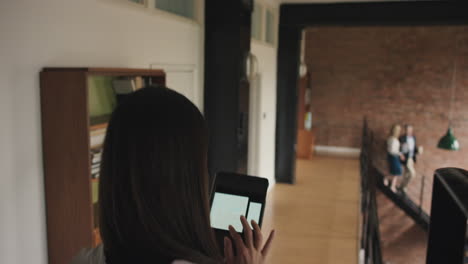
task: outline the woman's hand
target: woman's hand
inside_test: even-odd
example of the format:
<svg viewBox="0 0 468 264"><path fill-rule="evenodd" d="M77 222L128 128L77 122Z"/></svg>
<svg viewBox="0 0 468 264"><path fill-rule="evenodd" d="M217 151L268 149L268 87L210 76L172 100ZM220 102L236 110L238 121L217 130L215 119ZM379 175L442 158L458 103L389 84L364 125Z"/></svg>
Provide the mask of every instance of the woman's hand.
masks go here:
<svg viewBox="0 0 468 264"><path fill-rule="evenodd" d="M406 159L405 155L401 154L399 154L401 161L405 161Z"/></svg>
<svg viewBox="0 0 468 264"><path fill-rule="evenodd" d="M420 146L417 148L418 154L423 154L424 150L423 146Z"/></svg>
<svg viewBox="0 0 468 264"><path fill-rule="evenodd" d="M224 252L227 264L263 264L268 253L274 237L274 230L270 232L269 236L264 246L263 245L263 239L260 227L256 222L252 220L251 223L254 230L253 232L244 216L241 216L241 220L243 227L245 239L245 243L239 233L231 226L229 226L229 231L233 241L227 237L224 238ZM233 242L236 248L236 255L234 255L234 251L232 246Z"/></svg>

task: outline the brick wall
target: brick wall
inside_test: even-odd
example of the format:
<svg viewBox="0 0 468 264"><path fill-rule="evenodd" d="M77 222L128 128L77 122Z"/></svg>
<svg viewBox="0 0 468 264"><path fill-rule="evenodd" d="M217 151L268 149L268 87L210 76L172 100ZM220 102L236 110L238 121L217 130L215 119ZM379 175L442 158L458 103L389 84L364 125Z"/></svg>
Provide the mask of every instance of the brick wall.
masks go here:
<svg viewBox="0 0 468 264"><path fill-rule="evenodd" d="M366 116L379 144L376 148L377 157L384 169L385 139L392 124L397 123L403 124L410 123L414 125L419 144L424 146L425 152L417 166L418 172L427 176L424 208L429 211L433 172L436 168L451 166L468 168L468 27L433 27L319 27L307 29L306 38L306 59L311 75L313 124L317 129L317 145L359 147L362 121ZM453 128L463 150L456 152L443 151L436 148L439 138L447 131L453 65L455 56L458 62L457 86L453 120ZM412 183L409 192L413 199L419 201L421 174ZM458 51L456 47L456 38L459 44Z"/></svg>

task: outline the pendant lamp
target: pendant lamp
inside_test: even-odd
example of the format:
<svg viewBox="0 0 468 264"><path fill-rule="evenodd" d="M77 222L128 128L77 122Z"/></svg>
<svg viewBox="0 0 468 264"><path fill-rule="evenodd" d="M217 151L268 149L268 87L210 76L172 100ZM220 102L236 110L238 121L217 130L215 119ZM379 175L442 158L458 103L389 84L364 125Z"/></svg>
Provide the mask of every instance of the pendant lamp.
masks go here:
<svg viewBox="0 0 468 264"><path fill-rule="evenodd" d="M456 151L460 149L459 143L455 136L454 136L452 127L453 107L455 97L456 77L457 68L456 59L455 57L454 63L452 81L452 88L450 105L449 122L449 127L446 134L440 139L438 144L437 147L441 149L453 151Z"/></svg>
<svg viewBox="0 0 468 264"><path fill-rule="evenodd" d="M447 133L440 139L437 147L441 149L449 150L454 151L459 150L459 143L455 136L453 135L453 131L451 127L449 126Z"/></svg>

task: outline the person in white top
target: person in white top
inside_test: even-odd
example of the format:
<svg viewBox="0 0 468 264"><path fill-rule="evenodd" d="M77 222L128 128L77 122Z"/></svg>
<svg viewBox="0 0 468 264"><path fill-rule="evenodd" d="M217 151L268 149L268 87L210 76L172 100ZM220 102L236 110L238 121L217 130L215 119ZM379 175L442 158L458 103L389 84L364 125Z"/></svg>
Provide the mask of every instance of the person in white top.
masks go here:
<svg viewBox="0 0 468 264"><path fill-rule="evenodd" d="M408 185L412 179L416 176L416 171L414 165L417 159L417 155L422 153L424 147L420 146L418 148L416 138L414 134L414 130L412 125L405 125L405 134L400 137L399 141L401 145L401 151L405 157L402 162L404 166L403 178L398 188L401 192L405 193Z"/></svg>
<svg viewBox="0 0 468 264"><path fill-rule="evenodd" d="M389 175L387 174L384 180L386 185L387 185L392 189L396 187L397 176L398 177L402 175L402 167L401 160L405 159L404 155L400 151L400 143L398 139L400 135L401 129L400 125L397 124L392 126L389 136L387 140L387 158L389 170Z"/></svg>
<svg viewBox="0 0 468 264"><path fill-rule="evenodd" d="M116 107L109 122L104 143L99 182L99 229L104 244L94 249L83 250L72 260L72 264L180 264L189 263L208 264L213 263L236 264L264 264L274 237L273 230L264 243L260 227L253 221L249 224L243 215L240 219L244 230L244 239L230 226L230 236L224 239L224 257L217 245L213 230L210 225L209 210L209 182L207 166L208 137L205 121L197 107L181 94L162 86L149 86L126 96Z"/></svg>

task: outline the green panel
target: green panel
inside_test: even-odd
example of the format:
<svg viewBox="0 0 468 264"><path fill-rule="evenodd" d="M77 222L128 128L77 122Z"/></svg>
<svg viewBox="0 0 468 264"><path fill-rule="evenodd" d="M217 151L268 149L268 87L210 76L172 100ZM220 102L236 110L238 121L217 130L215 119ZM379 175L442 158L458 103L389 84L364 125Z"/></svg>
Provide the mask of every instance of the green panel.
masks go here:
<svg viewBox="0 0 468 264"><path fill-rule="evenodd" d="M112 83L113 77L103 76L93 76L88 78L88 104L90 117L94 117L101 116L110 115L116 105L116 97L112 87Z"/></svg>
<svg viewBox="0 0 468 264"><path fill-rule="evenodd" d="M178 15L191 19L195 19L195 0L156 0L155 5L156 8Z"/></svg>
<svg viewBox="0 0 468 264"><path fill-rule="evenodd" d="M275 44L275 18L273 12L272 12L269 10L267 10L266 15L266 42L271 44Z"/></svg>
<svg viewBox="0 0 468 264"><path fill-rule="evenodd" d="M256 39L257 40L262 40L262 20L263 8L260 4L256 3L254 7L254 10L252 16L252 23L251 34L252 38Z"/></svg>

